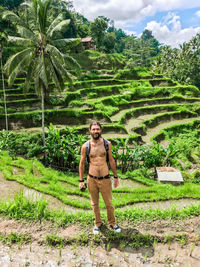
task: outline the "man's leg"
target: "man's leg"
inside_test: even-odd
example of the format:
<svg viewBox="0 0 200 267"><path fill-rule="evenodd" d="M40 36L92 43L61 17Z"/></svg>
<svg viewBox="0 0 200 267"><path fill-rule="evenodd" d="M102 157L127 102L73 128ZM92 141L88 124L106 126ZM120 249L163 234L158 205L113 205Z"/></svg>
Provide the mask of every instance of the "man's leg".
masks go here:
<svg viewBox="0 0 200 267"><path fill-rule="evenodd" d="M113 226L116 225L116 221L114 213L114 208L112 202L112 187L111 180L109 179L104 179L102 180L98 180L99 189L101 193L106 206L107 212L107 216L109 225Z"/></svg>
<svg viewBox="0 0 200 267"><path fill-rule="evenodd" d="M100 214L99 203L99 190L97 182L98 181L93 178L88 177L87 179L88 187L90 194L92 208L94 213L95 221L94 220L95 225L99 227L102 223Z"/></svg>

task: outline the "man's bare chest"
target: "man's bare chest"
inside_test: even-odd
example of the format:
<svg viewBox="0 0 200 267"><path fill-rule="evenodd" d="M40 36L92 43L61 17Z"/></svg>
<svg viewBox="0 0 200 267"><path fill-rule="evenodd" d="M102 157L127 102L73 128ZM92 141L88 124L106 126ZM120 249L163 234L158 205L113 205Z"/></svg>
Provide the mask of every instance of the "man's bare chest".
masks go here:
<svg viewBox="0 0 200 267"><path fill-rule="evenodd" d="M90 157L93 158L100 157L104 157L106 156L106 152L105 148L103 144L99 144L97 145L91 144Z"/></svg>

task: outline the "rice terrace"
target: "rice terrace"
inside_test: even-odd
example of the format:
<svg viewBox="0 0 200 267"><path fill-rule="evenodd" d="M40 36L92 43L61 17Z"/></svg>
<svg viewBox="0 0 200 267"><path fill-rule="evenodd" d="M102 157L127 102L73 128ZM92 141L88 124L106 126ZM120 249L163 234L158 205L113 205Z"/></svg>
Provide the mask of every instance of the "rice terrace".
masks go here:
<svg viewBox="0 0 200 267"><path fill-rule="evenodd" d="M71 1L32 0L13 4L9 1L0 2L0 58L1 62L0 93L0 266L137 266L200 266L200 105L199 58L200 36L198 35L178 48L174 49L159 43L149 30L145 30L140 37L134 37L111 25L111 19L101 16L91 22L71 8ZM105 204L100 195L100 206L103 223L102 229L99 235L93 235L94 216L91 207L89 190L79 191L79 167L81 146L90 138L89 127L92 120L101 122L103 128L102 137L110 141L119 179L119 187L112 189L112 199L118 224L122 229L122 233L116 233L108 226ZM160 182L158 169L167 171L171 181ZM87 176L88 166L86 162L84 178ZM182 177L182 181L177 180L177 172Z"/></svg>

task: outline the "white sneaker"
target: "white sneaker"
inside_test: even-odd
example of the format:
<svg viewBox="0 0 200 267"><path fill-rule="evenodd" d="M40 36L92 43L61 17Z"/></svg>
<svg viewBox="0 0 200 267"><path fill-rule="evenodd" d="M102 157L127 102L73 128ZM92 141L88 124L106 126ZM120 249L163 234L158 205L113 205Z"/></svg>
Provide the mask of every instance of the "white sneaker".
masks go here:
<svg viewBox="0 0 200 267"><path fill-rule="evenodd" d="M110 227L117 233L121 233L121 227L120 229L119 225L116 224L116 225Z"/></svg>
<svg viewBox="0 0 200 267"><path fill-rule="evenodd" d="M94 226L93 230L93 234L96 235L100 233L100 227L96 226Z"/></svg>

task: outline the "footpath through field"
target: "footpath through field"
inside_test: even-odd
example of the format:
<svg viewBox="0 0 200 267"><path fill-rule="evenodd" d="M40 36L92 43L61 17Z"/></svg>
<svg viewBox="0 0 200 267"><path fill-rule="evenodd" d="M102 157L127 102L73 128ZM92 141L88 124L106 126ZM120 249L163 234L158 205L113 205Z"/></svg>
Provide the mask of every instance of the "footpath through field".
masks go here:
<svg viewBox="0 0 200 267"><path fill-rule="evenodd" d="M174 120L162 123L161 123L157 126L153 128L147 128L146 135L142 136L142 140L146 143L151 143L151 139L154 135L158 133L162 130L174 124L177 124L182 123L180 124L191 122L192 119L190 118L187 119L175 120Z"/></svg>

